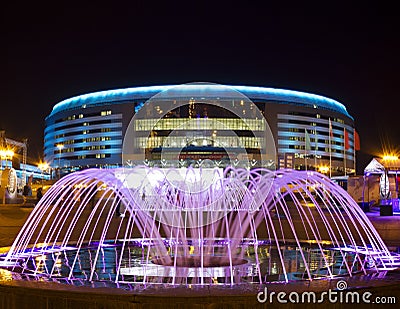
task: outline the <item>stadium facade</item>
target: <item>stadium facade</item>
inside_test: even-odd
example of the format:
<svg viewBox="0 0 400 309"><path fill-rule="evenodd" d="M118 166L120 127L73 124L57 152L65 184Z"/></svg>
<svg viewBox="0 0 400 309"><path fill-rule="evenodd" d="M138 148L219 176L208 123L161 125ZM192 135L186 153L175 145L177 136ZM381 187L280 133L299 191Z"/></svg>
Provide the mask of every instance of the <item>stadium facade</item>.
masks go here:
<svg viewBox="0 0 400 309"><path fill-rule="evenodd" d="M178 153L175 159L190 163L207 159L225 164L232 164L232 156L238 148L245 149L249 159L255 166L265 165L262 156L267 144L274 144L273 156L266 158L277 168L287 168L315 170L330 166L332 176L355 173L355 138L354 119L348 113L344 105L332 99L320 95L281 89L245 86L226 86L210 84L188 84L179 86L157 86L141 87L95 92L70 98L56 104L46 120L44 136L44 149L45 159L54 168L59 168L68 171L91 167L107 168L121 166L124 160L123 156L128 130L134 130L137 134L130 137L136 148L143 151L145 162L157 165L161 159L160 153L169 149L173 153ZM267 130L271 131L271 137L262 134ZM239 94L233 98L232 93ZM135 117L141 113L142 117Z"/></svg>

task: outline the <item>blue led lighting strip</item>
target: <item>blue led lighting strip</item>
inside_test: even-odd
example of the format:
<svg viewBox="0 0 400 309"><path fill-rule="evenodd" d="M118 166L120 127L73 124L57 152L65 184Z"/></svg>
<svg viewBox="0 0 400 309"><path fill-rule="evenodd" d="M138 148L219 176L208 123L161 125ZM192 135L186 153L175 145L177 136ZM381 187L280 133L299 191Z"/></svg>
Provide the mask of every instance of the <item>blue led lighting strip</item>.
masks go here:
<svg viewBox="0 0 400 309"><path fill-rule="evenodd" d="M301 103L311 107L315 106L332 110L342 113L348 117L352 118L348 113L344 105L337 101L320 95L313 94L297 91L271 88L244 86L230 86L206 84L187 84L176 86L173 85L161 86L137 87L133 88L120 89L103 91L86 94L70 98L60 102L54 106L50 116L58 112L71 109L88 107L91 105L102 103L109 103L119 101L146 99L150 98L158 93L177 87L179 93L184 94L185 90L190 91L198 91L205 92L209 89L214 95L216 91L227 92L229 87L240 92L253 100L257 99L264 100L272 100L281 101L287 104L294 103ZM224 86L228 88L224 90Z"/></svg>

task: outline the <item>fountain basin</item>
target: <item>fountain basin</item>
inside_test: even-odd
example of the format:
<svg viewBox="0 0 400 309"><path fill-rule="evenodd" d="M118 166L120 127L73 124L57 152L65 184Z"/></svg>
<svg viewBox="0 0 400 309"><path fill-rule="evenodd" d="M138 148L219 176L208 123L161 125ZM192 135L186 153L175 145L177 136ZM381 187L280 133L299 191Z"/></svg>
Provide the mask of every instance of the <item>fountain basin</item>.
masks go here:
<svg viewBox="0 0 400 309"><path fill-rule="evenodd" d="M65 176L50 189L34 209L9 250L2 258L0 266L22 275L49 281L70 282L74 284L101 284L131 289L135 286L172 285L219 285L264 284L272 282L290 282L298 280L309 280L366 274L372 270L379 272L398 267L399 257L392 255L364 213L345 191L321 174L290 171L253 170L229 168L216 174L216 182L202 182L201 169L191 186L195 191L184 191L176 178L170 183L171 171L157 170L157 178L153 180L154 168L139 167L130 169L86 170ZM117 216L120 211L124 216Z"/></svg>

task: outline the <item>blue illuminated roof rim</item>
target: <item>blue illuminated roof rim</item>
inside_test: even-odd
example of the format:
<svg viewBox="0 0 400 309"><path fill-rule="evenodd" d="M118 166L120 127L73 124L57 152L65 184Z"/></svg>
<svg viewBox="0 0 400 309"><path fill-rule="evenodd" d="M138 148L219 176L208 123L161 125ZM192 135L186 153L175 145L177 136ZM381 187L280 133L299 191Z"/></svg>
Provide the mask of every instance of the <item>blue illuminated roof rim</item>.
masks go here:
<svg viewBox="0 0 400 309"><path fill-rule="evenodd" d="M115 101L129 100L128 96L134 96L146 100L159 93L180 86L210 87L214 84L185 84L183 85L146 86L111 90L100 91L81 95L66 99L58 103L54 106L50 116L60 111L72 109L80 107L85 104L92 105L104 102L105 103ZM288 104L297 102L311 105L315 104L342 113L351 118L343 104L333 99L320 95L291 90L254 86L226 85L221 85L217 84L215 86L231 88L245 95L251 99L258 99L283 101L287 101Z"/></svg>

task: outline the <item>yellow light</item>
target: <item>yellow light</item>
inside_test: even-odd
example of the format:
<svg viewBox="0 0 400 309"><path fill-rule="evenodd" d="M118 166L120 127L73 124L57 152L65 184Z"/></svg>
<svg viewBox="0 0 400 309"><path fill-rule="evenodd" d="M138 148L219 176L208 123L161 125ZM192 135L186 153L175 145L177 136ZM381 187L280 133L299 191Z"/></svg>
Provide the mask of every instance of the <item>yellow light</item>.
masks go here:
<svg viewBox="0 0 400 309"><path fill-rule="evenodd" d="M398 156L394 155L391 155L387 154L389 155L384 155L382 159L385 161L397 161L399 159Z"/></svg>
<svg viewBox="0 0 400 309"><path fill-rule="evenodd" d="M324 173L328 173L329 171L329 166L319 166L318 169L319 172Z"/></svg>
<svg viewBox="0 0 400 309"><path fill-rule="evenodd" d="M38 168L43 171L47 170L49 167L48 163L46 162L42 162L38 164Z"/></svg>
<svg viewBox="0 0 400 309"><path fill-rule="evenodd" d="M62 150L64 147L64 145L62 144L57 144L56 147L60 150Z"/></svg>
<svg viewBox="0 0 400 309"><path fill-rule="evenodd" d="M13 151L9 149L3 149L1 150L0 151L0 157L3 159L11 159L14 155L14 151Z"/></svg>
<svg viewBox="0 0 400 309"><path fill-rule="evenodd" d="M307 243L312 244L318 244L327 245L331 245L332 243L331 241L323 240L310 240L306 241Z"/></svg>
<svg viewBox="0 0 400 309"><path fill-rule="evenodd" d="M43 263L42 262L46 261L46 255L40 255L36 257L35 256L35 260L39 263Z"/></svg>
<svg viewBox="0 0 400 309"><path fill-rule="evenodd" d="M300 204L307 207L314 208L315 206L315 204L310 202L310 203L305 202Z"/></svg>
<svg viewBox="0 0 400 309"><path fill-rule="evenodd" d="M57 268L61 268L62 264L62 263L60 259L56 259L54 267L55 266Z"/></svg>
<svg viewBox="0 0 400 309"><path fill-rule="evenodd" d="M1 269L0 272L0 276L3 281L12 281L13 279L12 273L10 271L3 269Z"/></svg>
<svg viewBox="0 0 400 309"><path fill-rule="evenodd" d="M79 183L77 184L75 184L74 187L75 189L86 188L87 186L87 184Z"/></svg>
<svg viewBox="0 0 400 309"><path fill-rule="evenodd" d="M9 157L13 157L14 156L14 152L11 150L6 150L6 156Z"/></svg>

